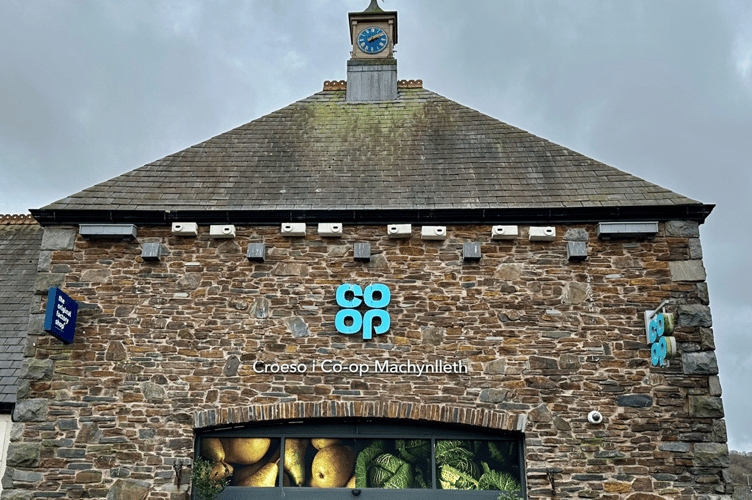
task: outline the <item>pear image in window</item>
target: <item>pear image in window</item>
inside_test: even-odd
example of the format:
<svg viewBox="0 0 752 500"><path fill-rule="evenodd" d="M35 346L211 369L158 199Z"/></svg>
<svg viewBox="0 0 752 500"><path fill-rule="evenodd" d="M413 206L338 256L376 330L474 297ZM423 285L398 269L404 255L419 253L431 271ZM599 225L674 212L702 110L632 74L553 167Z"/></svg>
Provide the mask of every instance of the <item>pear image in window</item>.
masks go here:
<svg viewBox="0 0 752 500"><path fill-rule="evenodd" d="M268 463L262 467L254 474L241 483L240 486L251 487L274 487L278 478L279 470L279 460Z"/></svg>
<svg viewBox="0 0 752 500"><path fill-rule="evenodd" d="M248 479L252 476L258 472L263 466L267 464L263 460L255 464L236 470L232 477L232 486L244 486Z"/></svg>
<svg viewBox="0 0 752 500"><path fill-rule="evenodd" d="M251 465L241 468L235 470L232 476L232 486L246 486L246 482L264 466L277 461L280 457L278 448L269 459L263 459Z"/></svg>
<svg viewBox="0 0 752 500"><path fill-rule="evenodd" d="M309 443L309 439L303 439L287 438L285 441L285 448L284 469L290 477L292 484L296 486L301 486L305 480L305 456Z"/></svg>
<svg viewBox="0 0 752 500"><path fill-rule="evenodd" d="M328 446L337 445L341 443L341 439L331 438L315 438L311 440L311 444L318 450L320 450Z"/></svg>
<svg viewBox="0 0 752 500"><path fill-rule="evenodd" d="M312 468L312 477L311 486L317 488L334 488L343 487L349 480L353 471L355 460L355 454L352 448L346 446L332 445L319 450L313 459Z"/></svg>
<svg viewBox="0 0 752 500"><path fill-rule="evenodd" d="M219 438L203 438L201 445L201 456L211 462L222 462L225 458L225 454L222 443Z"/></svg>
<svg viewBox="0 0 752 500"><path fill-rule="evenodd" d="M216 481L227 478L233 474L233 467L225 462L216 462L212 467L210 474L210 480Z"/></svg>
<svg viewBox="0 0 752 500"><path fill-rule="evenodd" d="M266 454L270 447L272 441L268 438L222 438L221 442L224 450L226 462L248 465L256 463Z"/></svg>

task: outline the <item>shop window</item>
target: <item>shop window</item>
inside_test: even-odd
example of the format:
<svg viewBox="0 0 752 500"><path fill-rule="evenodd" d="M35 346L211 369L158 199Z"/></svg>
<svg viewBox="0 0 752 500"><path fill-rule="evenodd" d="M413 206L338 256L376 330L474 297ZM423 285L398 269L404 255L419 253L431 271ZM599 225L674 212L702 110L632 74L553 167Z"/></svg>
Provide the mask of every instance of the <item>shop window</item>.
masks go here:
<svg viewBox="0 0 752 500"><path fill-rule="evenodd" d="M461 496L468 498L525 498L522 435L518 433L492 433L456 428L443 428L439 424L423 427L376 421L358 421L323 425L306 422L289 422L282 425L217 430L200 434L197 443L197 456L212 463L215 475L229 478L229 487L219 496L220 500L251 497L256 498L377 498L429 498L433 500Z"/></svg>

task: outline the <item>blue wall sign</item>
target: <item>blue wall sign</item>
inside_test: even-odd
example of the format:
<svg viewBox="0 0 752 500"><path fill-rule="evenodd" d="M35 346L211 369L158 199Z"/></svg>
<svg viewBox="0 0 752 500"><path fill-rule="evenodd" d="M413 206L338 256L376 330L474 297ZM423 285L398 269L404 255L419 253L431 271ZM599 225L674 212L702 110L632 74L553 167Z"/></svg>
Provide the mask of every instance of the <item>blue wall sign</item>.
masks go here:
<svg viewBox="0 0 752 500"><path fill-rule="evenodd" d="M59 289L52 286L48 293L48 299L45 319L44 330L65 343L72 343L74 338L78 306L77 302Z"/></svg>
<svg viewBox="0 0 752 500"><path fill-rule="evenodd" d="M658 313L654 311L645 311L646 339L651 348L651 362L653 366L666 366L666 360L675 357L677 351L675 338L668 335L674 332L674 318L672 314L666 313Z"/></svg>
<svg viewBox="0 0 752 500"><path fill-rule="evenodd" d="M369 285L363 290L359 285L343 284L337 289L336 296L338 305L344 308L336 314L335 325L340 333L351 335L362 331L364 340L371 339L374 332L378 335L388 332L390 325L390 316L383 308L389 304L391 296L389 288L382 284ZM363 313L355 309L364 303L370 309Z"/></svg>

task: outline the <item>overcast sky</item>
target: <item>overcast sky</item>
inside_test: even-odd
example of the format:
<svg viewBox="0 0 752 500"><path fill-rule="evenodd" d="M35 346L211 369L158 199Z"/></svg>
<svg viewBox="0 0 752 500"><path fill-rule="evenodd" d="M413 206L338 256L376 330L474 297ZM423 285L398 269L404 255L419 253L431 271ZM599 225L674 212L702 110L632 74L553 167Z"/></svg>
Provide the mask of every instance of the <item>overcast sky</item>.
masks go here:
<svg viewBox="0 0 752 500"><path fill-rule="evenodd" d="M752 200L752 3L748 0L387 0L382 7L399 12L398 72L401 79L424 79L424 87L486 114L705 203L718 205L701 229L731 448L752 451L752 398L747 393L752 371ZM24 213L243 124L321 90L323 81L345 79L349 47L347 12L365 10L369 0L159 0L1 0L0 15L0 213Z"/></svg>

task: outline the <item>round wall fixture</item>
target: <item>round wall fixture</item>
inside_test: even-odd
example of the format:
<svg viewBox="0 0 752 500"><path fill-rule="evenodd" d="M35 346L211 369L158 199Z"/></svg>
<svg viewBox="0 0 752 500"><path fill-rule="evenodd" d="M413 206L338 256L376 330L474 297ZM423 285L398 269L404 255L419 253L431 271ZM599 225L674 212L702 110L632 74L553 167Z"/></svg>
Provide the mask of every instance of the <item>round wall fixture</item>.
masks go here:
<svg viewBox="0 0 752 500"><path fill-rule="evenodd" d="M588 421L592 424L599 424L603 422L603 417L601 413L597 411L594 410L589 413L587 417Z"/></svg>

